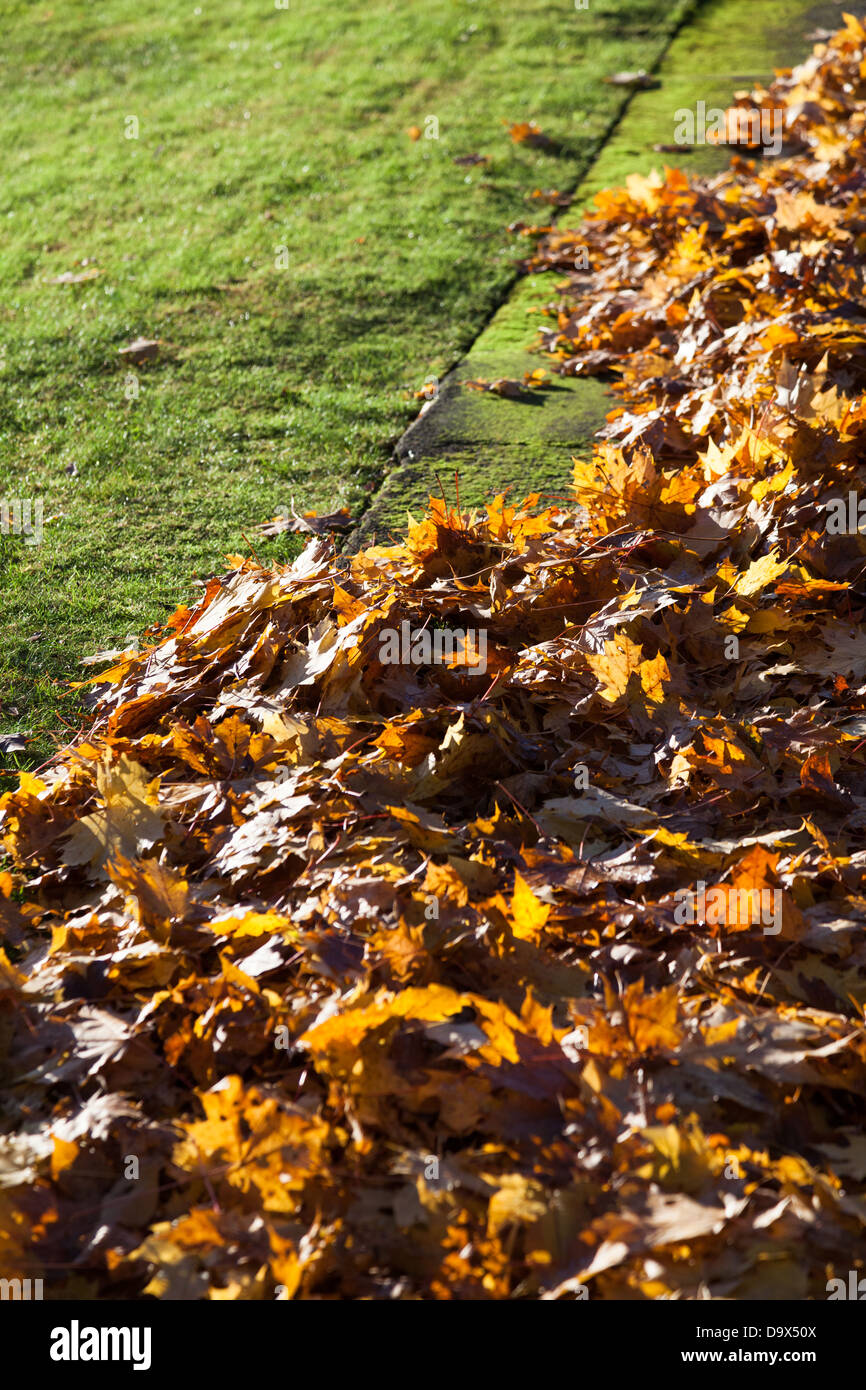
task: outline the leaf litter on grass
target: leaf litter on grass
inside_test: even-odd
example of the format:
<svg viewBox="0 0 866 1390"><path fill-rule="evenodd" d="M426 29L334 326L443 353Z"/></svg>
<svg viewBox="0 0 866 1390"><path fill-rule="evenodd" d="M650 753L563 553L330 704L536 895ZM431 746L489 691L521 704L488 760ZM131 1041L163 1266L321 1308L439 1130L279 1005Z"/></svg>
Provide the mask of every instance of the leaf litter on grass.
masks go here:
<svg viewBox="0 0 866 1390"><path fill-rule="evenodd" d="M1 800L8 868L0 875L4 1076L0 1244L3 1272L44 1274L51 1292L83 1297L238 1298L819 1298L861 1264L866 1214L866 944L864 539L857 526L866 422L866 337L860 264L866 232L866 32L851 18L839 36L757 100L781 111L798 154L765 167L735 157L728 174L703 182L670 170L600 196L597 213L577 232L547 230L532 264L566 269L577 237L591 246L590 275L568 280L543 343L562 372L613 371L621 398L591 459L575 461L575 506L499 498L477 513L437 498L395 543L348 555L317 533L294 563L266 568L247 556L90 684L95 718L88 734ZM484 634L485 662L385 662L384 637L401 632Z"/></svg>

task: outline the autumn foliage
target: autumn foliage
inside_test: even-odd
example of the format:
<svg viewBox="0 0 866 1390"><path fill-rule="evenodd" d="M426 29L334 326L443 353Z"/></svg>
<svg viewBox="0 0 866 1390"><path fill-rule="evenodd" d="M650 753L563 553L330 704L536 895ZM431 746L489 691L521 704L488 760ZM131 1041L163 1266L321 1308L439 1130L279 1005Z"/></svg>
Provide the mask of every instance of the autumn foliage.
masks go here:
<svg viewBox="0 0 866 1390"><path fill-rule="evenodd" d="M729 173L701 183L672 170L599 196L597 212L577 232L546 231L531 263L566 270L585 244L591 269L568 277L543 342L559 370L614 373L620 401L592 458L575 461L576 506L497 500L477 515L437 499L399 542L347 556L318 534L290 567L240 557L144 646L96 677L93 730L3 801L2 997L3 1129L0 1151L0 1260L5 1271L45 1274L49 1291L80 1297L243 1298L826 1298L826 1281L859 1266L866 1222L866 897L866 639L862 625L866 536L827 532L827 503L866 488L866 325L862 303L866 216L866 33L853 19L839 36L755 101L784 113L789 153L772 164L734 158ZM381 665L380 634L403 623L486 631L487 671ZM677 905L702 884L779 904L774 925L701 908L685 923Z"/></svg>

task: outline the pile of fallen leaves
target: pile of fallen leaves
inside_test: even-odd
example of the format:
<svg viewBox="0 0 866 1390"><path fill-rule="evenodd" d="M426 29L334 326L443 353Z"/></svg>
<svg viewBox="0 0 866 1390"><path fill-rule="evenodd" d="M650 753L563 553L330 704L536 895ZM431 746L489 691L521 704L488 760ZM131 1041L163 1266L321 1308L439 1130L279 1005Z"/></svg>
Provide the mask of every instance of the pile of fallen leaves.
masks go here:
<svg viewBox="0 0 866 1390"><path fill-rule="evenodd" d="M612 370L624 397L591 461L576 463L577 509L496 501L478 516L436 501L400 543L346 556L317 534L293 565L269 569L242 557L147 645L96 677L97 714L90 734L3 800L2 827L13 870L3 877L1 1255L4 1273L44 1275L47 1295L188 1298L819 1298L861 1260L866 1222L866 895L866 638L862 626L866 538L826 531L827 502L866 488L866 336L862 260L866 239L866 32L856 21L757 100L784 112L792 153L772 165L743 161L708 183L671 171L601 196L599 211L578 233L547 232L535 264L565 266L585 241L592 271L571 278L546 343L564 370ZM486 632L487 667L382 665L381 635L402 627ZM681 897L704 886L778 903L773 926L703 907L684 923Z"/></svg>

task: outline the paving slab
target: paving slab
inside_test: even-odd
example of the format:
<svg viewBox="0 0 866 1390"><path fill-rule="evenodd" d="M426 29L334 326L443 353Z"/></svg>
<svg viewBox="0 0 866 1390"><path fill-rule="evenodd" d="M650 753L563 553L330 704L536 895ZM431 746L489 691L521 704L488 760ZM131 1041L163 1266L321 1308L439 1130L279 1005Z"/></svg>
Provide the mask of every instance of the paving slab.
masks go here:
<svg viewBox="0 0 866 1390"><path fill-rule="evenodd" d="M476 506L509 487L518 500L531 491L568 495L572 456L586 457L613 401L604 383L594 378L556 378L552 388L518 400L467 390L464 382L479 378L520 377L546 360L533 352L541 305L556 298L557 272L524 276L464 357L442 381L436 400L398 441L391 468L350 539L350 547L382 540L404 525L407 512L418 515L430 493L444 488L450 500L454 499L454 474L458 473L461 502ZM813 45L807 35L818 28L837 29L852 3L808 0L718 0L700 5L674 37L653 71L659 86L636 92L577 190L572 206L559 221L574 226L599 190L621 184L632 171L646 174L667 164L700 174L716 173L727 165L731 149L707 144L659 154L653 146L674 144L679 111L705 101L706 109L727 107L736 91L770 81L774 72L804 60Z"/></svg>

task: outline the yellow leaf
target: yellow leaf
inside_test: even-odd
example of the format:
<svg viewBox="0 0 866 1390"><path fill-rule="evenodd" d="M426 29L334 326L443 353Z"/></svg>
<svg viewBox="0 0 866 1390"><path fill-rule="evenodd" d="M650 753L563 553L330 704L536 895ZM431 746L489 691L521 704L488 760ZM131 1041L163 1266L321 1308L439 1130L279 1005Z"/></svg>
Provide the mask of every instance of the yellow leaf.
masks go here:
<svg viewBox="0 0 866 1390"><path fill-rule="evenodd" d="M51 1158L51 1179L56 1181L60 1174L74 1163L78 1155L79 1147L78 1142L68 1142L57 1136L52 1135L54 1147Z"/></svg>
<svg viewBox="0 0 866 1390"><path fill-rule="evenodd" d="M536 941L550 914L550 906L536 898L520 874L516 873L513 893L510 906L512 931L520 940Z"/></svg>
<svg viewBox="0 0 866 1390"><path fill-rule="evenodd" d="M602 699L611 704L625 694L632 673L637 671L641 662L641 648L633 642L623 633L617 633L614 640L604 642L604 652L600 654L589 653L585 659L602 686L599 692Z"/></svg>
<svg viewBox="0 0 866 1390"><path fill-rule="evenodd" d="M265 935L278 935L291 938L298 935L289 918L275 911L259 912L251 910L242 914L233 914L213 919L206 924L208 929L219 935L231 936L235 938L254 937Z"/></svg>
<svg viewBox="0 0 866 1390"><path fill-rule="evenodd" d="M114 761L107 754L96 774L97 789L104 805L89 815L82 817L67 842L62 858L64 864L75 866L89 862L98 867L119 856L133 860L155 845L165 833L165 819L159 810L156 792L157 779L148 779L143 767L124 754Z"/></svg>
<svg viewBox="0 0 866 1390"><path fill-rule="evenodd" d="M641 663L639 670L640 682L649 702L653 704L661 704L664 699L663 683L671 679L669 668L663 655L659 653L655 658Z"/></svg>
<svg viewBox="0 0 866 1390"><path fill-rule="evenodd" d="M734 586L735 592L742 597L751 597L772 585L788 568L788 560L779 560L777 550L773 549L769 554L753 562L745 573L738 578Z"/></svg>
<svg viewBox="0 0 866 1390"><path fill-rule="evenodd" d="M500 1188L491 1198L488 1205L487 1230L488 1237L495 1238L505 1227L530 1225L540 1220L546 1212L549 1198L543 1186L519 1174L504 1174L496 1179Z"/></svg>

